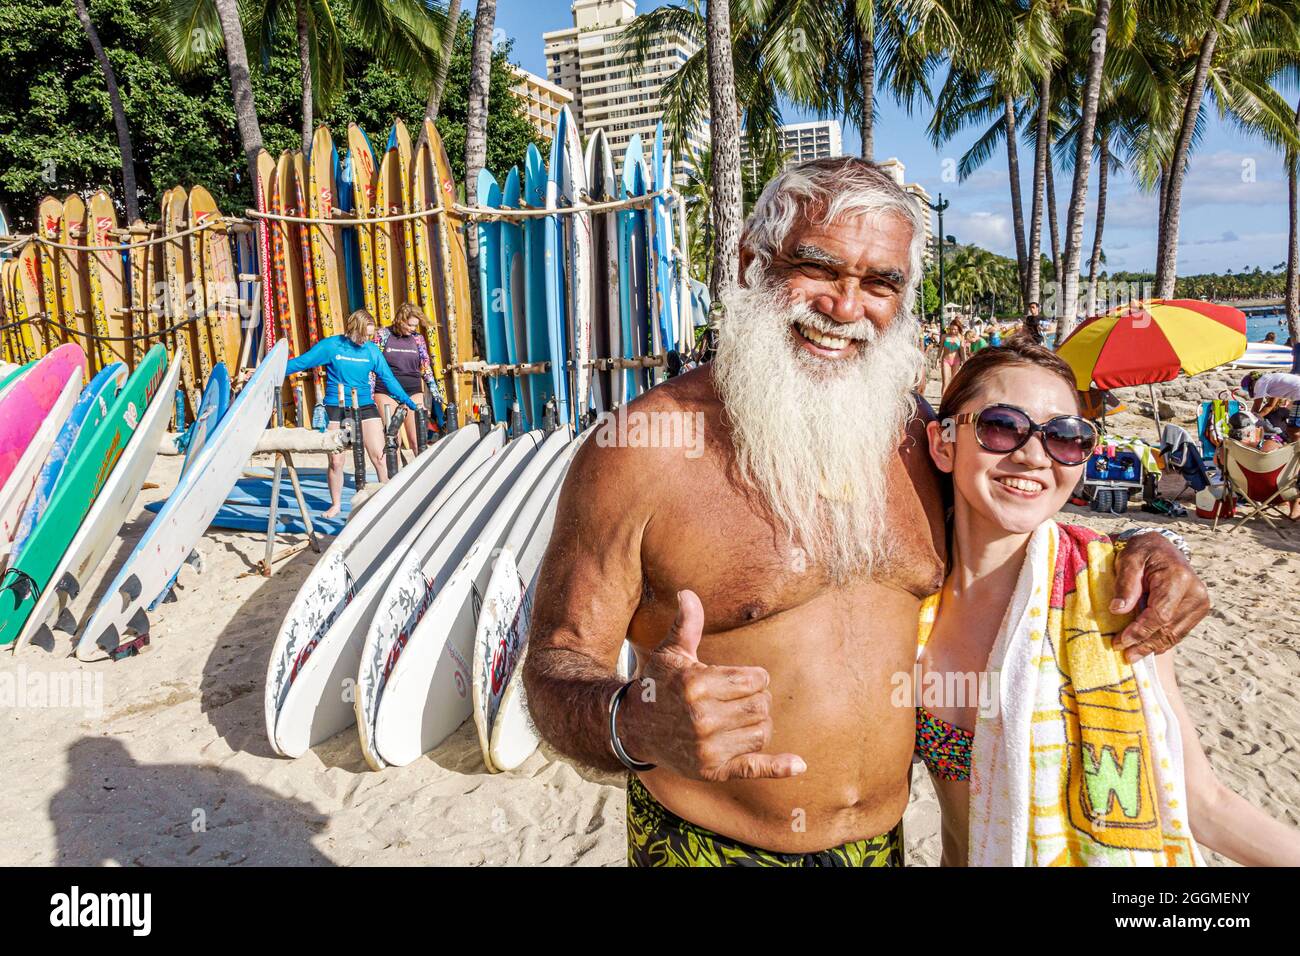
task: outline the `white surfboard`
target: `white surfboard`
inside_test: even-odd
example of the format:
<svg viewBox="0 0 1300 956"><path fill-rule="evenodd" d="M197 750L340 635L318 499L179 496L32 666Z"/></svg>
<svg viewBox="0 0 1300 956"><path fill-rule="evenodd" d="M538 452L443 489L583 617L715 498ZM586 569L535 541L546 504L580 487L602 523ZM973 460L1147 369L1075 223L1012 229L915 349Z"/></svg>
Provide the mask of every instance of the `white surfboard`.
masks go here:
<svg viewBox="0 0 1300 956"><path fill-rule="evenodd" d="M356 676L355 708L359 737L366 762L376 770L388 765L375 744L375 730L381 695L390 673L427 608L481 529L538 448L539 432L530 432L514 440L483 472L477 483L472 479L437 515L416 543L403 558L367 631ZM468 694L468 665L465 688Z"/></svg>
<svg viewBox="0 0 1300 956"><path fill-rule="evenodd" d="M481 596L481 606L473 640L472 695L473 716L485 764L493 773L497 769L490 761L490 736L492 723L507 681L515 666L521 645L511 639L510 629L521 593L516 580L518 576L515 554L533 533L542 514L556 493L576 449L576 443L572 443L531 490L529 497L512 522L504 541L480 572L476 585L476 594ZM500 569L502 562L508 562L509 570Z"/></svg>
<svg viewBox="0 0 1300 956"><path fill-rule="evenodd" d="M148 405L140 422L50 578L51 586L41 593L14 644L15 653L39 634L43 636L55 625L75 634L79 627L68 606L77 598L108 552L132 508L153 463L174 407L173 400L181 371L181 362L172 362L167 370L166 377Z"/></svg>
<svg viewBox="0 0 1300 956"><path fill-rule="evenodd" d="M499 454L505 443L505 426L495 428L473 442L401 537L390 539L370 570L366 580L313 641L289 660L290 673L273 719L272 745L279 753L294 758L355 723L354 684L368 627L402 560L445 506ZM461 432L472 438L478 436L478 428L468 427L454 431L447 441Z"/></svg>
<svg viewBox="0 0 1300 956"><path fill-rule="evenodd" d="M147 635L149 627L145 606L158 596L195 547L238 480L267 425L275 396L284 379L288 345L282 341L264 359L209 438L203 451L156 516L112 584L86 626L77 647L78 659L93 659L96 647L111 653L129 634Z"/></svg>
<svg viewBox="0 0 1300 956"><path fill-rule="evenodd" d="M553 432L528 462L487 519L477 537L440 588L398 658L381 695L375 723L376 748L387 763L403 767L438 745L470 715L474 675L468 663L474 655L474 638L482 590L486 587L492 556L502 544L519 510L545 475L559 476L551 467L570 445L567 428Z"/></svg>
<svg viewBox="0 0 1300 956"><path fill-rule="evenodd" d="M291 604L270 652L264 695L264 713L268 739L276 753L282 753L276 742L276 718L295 673L351 600L367 583L396 543L405 540L423 520L427 510L481 439L476 428L463 428L446 435L386 483L371 498L368 506L353 514L308 575Z"/></svg>
<svg viewBox="0 0 1300 956"><path fill-rule="evenodd" d="M70 376L0 490L0 571L5 566L25 508L56 438L78 400L82 387L82 376L78 368Z"/></svg>

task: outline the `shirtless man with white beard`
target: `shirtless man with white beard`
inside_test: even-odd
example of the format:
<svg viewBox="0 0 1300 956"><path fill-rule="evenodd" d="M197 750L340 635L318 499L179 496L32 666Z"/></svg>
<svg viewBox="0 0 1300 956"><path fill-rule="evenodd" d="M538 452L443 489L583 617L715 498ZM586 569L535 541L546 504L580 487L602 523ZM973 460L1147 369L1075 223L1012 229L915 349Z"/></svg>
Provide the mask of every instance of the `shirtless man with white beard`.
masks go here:
<svg viewBox="0 0 1300 956"><path fill-rule="evenodd" d="M652 390L629 406L628 414L655 412L704 417L704 449L583 445L568 474L540 580L524 674L531 715L540 733L554 748L589 767L628 769L629 863L637 865L894 865L902 863L901 818L907 802L915 712L891 705L891 678L914 667L919 603L942 585L945 564L944 489L925 449L924 424L933 414L913 393L924 368L913 309L921 268L923 224L916 203L873 164L837 158L792 166L767 185L742 240L742 286L725 296L715 361ZM1121 638L1133 654L1169 649L1206 614L1206 591L1174 547L1157 534L1143 534L1121 553L1119 577L1127 611L1146 587L1148 606ZM624 638L637 648L638 676L626 685L614 670Z"/></svg>

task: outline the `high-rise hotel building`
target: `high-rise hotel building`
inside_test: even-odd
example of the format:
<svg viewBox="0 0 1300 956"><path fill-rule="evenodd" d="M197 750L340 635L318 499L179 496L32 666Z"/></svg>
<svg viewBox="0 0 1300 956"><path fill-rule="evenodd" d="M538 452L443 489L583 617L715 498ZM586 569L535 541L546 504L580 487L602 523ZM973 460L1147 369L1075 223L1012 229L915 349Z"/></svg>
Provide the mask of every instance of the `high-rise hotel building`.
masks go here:
<svg viewBox="0 0 1300 956"><path fill-rule="evenodd" d="M559 114L564 106L572 106L574 98L568 91L544 78L516 66L511 65L517 81L510 89L521 101L529 122L545 139L550 140L555 134Z"/></svg>
<svg viewBox="0 0 1300 956"><path fill-rule="evenodd" d="M584 140L598 128L604 128L616 164L621 165L622 156L633 135L639 133L648 154L652 145L656 122L663 117L659 96L665 82L674 75L701 46L682 33L668 33L657 38L645 63L639 64L621 50L621 33L637 17L634 0L574 0L572 7L574 27L543 33L548 80L574 95L572 109ZM674 151L675 177L680 178L689 167L689 151L707 148L707 127L691 130L686 145L671 142L671 131L665 130L669 147Z"/></svg>

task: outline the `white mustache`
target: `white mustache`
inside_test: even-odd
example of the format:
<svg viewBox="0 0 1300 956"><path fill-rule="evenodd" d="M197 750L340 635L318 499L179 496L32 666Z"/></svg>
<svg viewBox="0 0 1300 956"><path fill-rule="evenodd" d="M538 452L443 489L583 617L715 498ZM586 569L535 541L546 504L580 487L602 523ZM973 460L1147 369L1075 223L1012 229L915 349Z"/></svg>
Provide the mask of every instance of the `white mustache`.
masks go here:
<svg viewBox="0 0 1300 956"><path fill-rule="evenodd" d="M872 344L880 337L880 331L873 323L866 319L850 324L835 321L824 314L813 310L807 306L792 306L793 316L792 323L803 325L819 333L852 341Z"/></svg>

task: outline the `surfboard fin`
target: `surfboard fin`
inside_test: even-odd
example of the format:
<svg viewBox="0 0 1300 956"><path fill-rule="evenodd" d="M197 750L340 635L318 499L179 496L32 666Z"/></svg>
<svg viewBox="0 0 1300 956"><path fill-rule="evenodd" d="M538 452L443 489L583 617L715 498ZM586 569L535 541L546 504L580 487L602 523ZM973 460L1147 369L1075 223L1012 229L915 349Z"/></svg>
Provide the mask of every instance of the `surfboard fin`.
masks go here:
<svg viewBox="0 0 1300 956"><path fill-rule="evenodd" d="M80 585L76 578L69 572L65 572L64 576L60 580L56 587L57 592L64 594L71 600L75 600L79 594L80 590Z"/></svg>
<svg viewBox="0 0 1300 956"><path fill-rule="evenodd" d="M120 642L116 627L110 626L107 630L100 635L95 641L96 645L111 655L117 648Z"/></svg>
<svg viewBox="0 0 1300 956"><path fill-rule="evenodd" d="M133 633L138 635L147 636L150 628L149 621L146 611L142 608L138 608L126 625L128 633Z"/></svg>
<svg viewBox="0 0 1300 956"><path fill-rule="evenodd" d="M203 556L197 548L192 550L186 558L184 563L192 567L198 573L202 573L204 569L204 561Z"/></svg>
<svg viewBox="0 0 1300 956"><path fill-rule="evenodd" d="M132 601L138 600L142 592L142 584L137 575L131 574L123 583L120 589L120 593Z"/></svg>
<svg viewBox="0 0 1300 956"><path fill-rule="evenodd" d="M78 623L75 617L67 607L62 608L54 625L53 629L72 635L75 635Z"/></svg>

